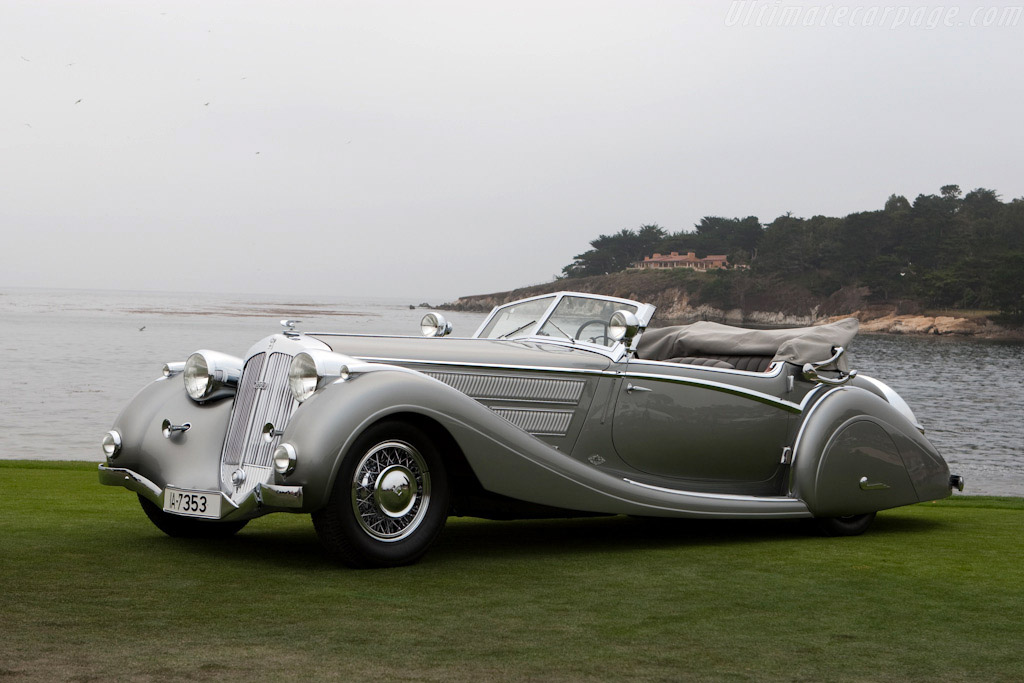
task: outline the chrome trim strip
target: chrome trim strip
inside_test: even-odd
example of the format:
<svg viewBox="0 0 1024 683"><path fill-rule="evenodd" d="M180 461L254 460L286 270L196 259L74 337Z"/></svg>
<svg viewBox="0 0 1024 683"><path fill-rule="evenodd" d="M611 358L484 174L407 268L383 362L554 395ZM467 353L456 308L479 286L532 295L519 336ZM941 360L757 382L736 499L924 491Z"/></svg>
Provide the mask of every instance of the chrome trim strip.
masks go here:
<svg viewBox="0 0 1024 683"><path fill-rule="evenodd" d="M801 412L806 401L799 404L779 398L775 396L753 390L712 381L693 378L657 375L646 373L638 373L626 371L625 377L668 382L693 386L710 389L746 398L777 407L796 413Z"/></svg>
<svg viewBox="0 0 1024 683"><path fill-rule="evenodd" d="M630 377L685 384L724 392L778 407L785 410L796 413L802 412L816 390L810 391L799 404L767 394L753 390L701 379L609 370L571 369L546 366L532 366L433 360L405 359L364 356L358 356L357 359L370 363L449 366L456 367L496 369L577 375L591 375L611 377ZM701 370L716 370L720 372L741 372L701 367ZM772 379L778 377L777 373L772 375L764 374L764 379ZM742 373L746 376L759 376L763 373Z"/></svg>
<svg viewBox="0 0 1024 683"><path fill-rule="evenodd" d="M623 344L617 343L612 347L580 341L576 341L554 337L538 336L526 336L507 339L464 337L444 337L454 341L472 341L484 343L521 343L526 342L549 345L555 345L566 348L592 352L605 357L615 362L621 361L625 358L627 351ZM308 336L321 337L350 337L363 338L437 340L436 338L406 335L394 335L355 333L309 333Z"/></svg>
<svg viewBox="0 0 1024 683"><path fill-rule="evenodd" d="M720 494L673 489L647 484L629 479L623 477L623 481L640 487L665 493L695 497L700 498L731 501L775 503L782 501L792 501L795 503L801 503L798 499L787 496L776 496L772 497L764 496L756 496L733 494Z"/></svg>
<svg viewBox="0 0 1024 683"><path fill-rule="evenodd" d="M756 372L740 370L733 368L720 368L662 361L639 359L630 359L630 366L639 365L651 365L656 367L677 368L681 367L692 368L697 368L703 371L708 371L729 374L736 374L749 377L752 376L768 378L774 378L780 375L785 364L783 361L773 361L772 364L776 367L771 367L771 372Z"/></svg>
<svg viewBox="0 0 1024 683"><path fill-rule="evenodd" d="M430 365L473 368L478 368L540 372L545 373L575 374L606 376L621 376L620 372L605 370L579 369L563 368L547 366L537 366L471 362L392 358L365 356L356 356L357 359L370 363L381 363L419 365Z"/></svg>
<svg viewBox="0 0 1024 683"><path fill-rule="evenodd" d="M795 465L796 458L799 453L799 448L806 429L814 413L829 395L834 393L848 390L846 386L828 388L821 397L809 411L803 420L793 445L791 464ZM804 400L805 405L811 397L818 393L820 389L827 385L820 385L808 393ZM795 467L792 467L791 474L795 471Z"/></svg>

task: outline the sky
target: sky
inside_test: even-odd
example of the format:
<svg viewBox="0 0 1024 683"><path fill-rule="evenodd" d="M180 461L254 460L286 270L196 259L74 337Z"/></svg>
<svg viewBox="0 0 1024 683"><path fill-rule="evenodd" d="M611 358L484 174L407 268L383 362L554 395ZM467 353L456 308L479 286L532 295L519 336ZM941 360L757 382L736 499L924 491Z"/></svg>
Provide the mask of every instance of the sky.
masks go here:
<svg viewBox="0 0 1024 683"><path fill-rule="evenodd" d="M656 1L443 1L303 2L3 0L0 17L0 288L33 287L400 297L437 302L549 281L597 236L654 222L672 232L690 229L704 216L839 215L881 208L889 195L935 194L945 184L995 189L1004 201L1024 196L1023 6L1002 3L910 4L784 2L780 0Z"/></svg>

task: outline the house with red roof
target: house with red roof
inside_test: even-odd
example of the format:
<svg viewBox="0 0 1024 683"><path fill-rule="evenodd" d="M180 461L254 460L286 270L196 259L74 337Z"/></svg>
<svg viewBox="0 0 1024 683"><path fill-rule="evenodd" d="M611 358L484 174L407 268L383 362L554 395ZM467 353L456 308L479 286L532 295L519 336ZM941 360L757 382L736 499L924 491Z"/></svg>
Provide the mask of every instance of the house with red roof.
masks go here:
<svg viewBox="0 0 1024 683"><path fill-rule="evenodd" d="M674 251L667 255L656 253L643 259L643 261L635 263L634 267L643 269L666 268L687 268L698 271L706 271L727 268L729 264L726 255L708 255L703 258L698 258L692 250L683 256Z"/></svg>

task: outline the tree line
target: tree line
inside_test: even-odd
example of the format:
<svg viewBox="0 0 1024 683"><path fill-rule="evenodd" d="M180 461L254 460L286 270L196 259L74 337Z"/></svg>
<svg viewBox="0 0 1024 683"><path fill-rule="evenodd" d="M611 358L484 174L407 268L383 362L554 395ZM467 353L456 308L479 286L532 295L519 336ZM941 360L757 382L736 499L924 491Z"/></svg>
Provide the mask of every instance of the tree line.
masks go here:
<svg viewBox="0 0 1024 683"><path fill-rule="evenodd" d="M709 254L726 254L733 265L749 265L749 270L713 274L720 280L707 288L721 298L760 286L782 283L803 288L816 297L827 297L845 287L862 287L872 302L915 301L923 307L997 310L1018 318L1024 317L1024 197L1004 203L993 189L978 188L964 194L958 185L945 185L938 194L919 194L913 202L893 193L880 210L859 212L841 218L821 216L800 218L787 213L764 225L755 217L738 218L704 217L692 230L672 233L655 224L601 236L590 242L591 247L563 268L562 279L620 272L653 253L694 251L700 258Z"/></svg>

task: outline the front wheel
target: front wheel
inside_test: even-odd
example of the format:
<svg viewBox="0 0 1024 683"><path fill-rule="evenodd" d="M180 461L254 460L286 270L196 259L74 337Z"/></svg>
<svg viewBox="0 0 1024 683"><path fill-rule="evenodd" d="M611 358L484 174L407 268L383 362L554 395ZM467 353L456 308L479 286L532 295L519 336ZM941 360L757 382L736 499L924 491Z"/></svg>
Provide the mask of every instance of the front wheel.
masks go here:
<svg viewBox="0 0 1024 683"><path fill-rule="evenodd" d="M226 538L235 534L247 524L248 520L232 522L221 522L200 520L167 513L148 499L139 495L139 501L147 517L162 531L169 536L177 538Z"/></svg>
<svg viewBox="0 0 1024 683"><path fill-rule="evenodd" d="M435 446L421 430L405 422L388 421L369 427L345 456L327 504L312 515L314 526L328 556L349 566L359 568L400 566L413 563L421 558L442 529L448 514L449 489L442 459Z"/></svg>
<svg viewBox="0 0 1024 683"><path fill-rule="evenodd" d="M864 533L874 520L876 513L872 512L864 514L835 517L828 517L816 518L814 521L818 530L822 535L834 537L843 536L856 536Z"/></svg>

